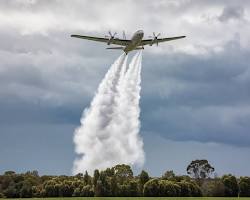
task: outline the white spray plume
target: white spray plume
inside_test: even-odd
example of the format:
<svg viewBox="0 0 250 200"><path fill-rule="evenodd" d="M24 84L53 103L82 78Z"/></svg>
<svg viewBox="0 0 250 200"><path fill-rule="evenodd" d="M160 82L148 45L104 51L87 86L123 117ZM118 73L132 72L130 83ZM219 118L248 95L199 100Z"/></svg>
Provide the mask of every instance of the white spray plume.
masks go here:
<svg viewBox="0 0 250 200"><path fill-rule="evenodd" d="M127 70L127 56L124 54L117 59L106 74L98 88L97 92L91 103L90 107L84 111L81 121L81 126L75 130L74 139L76 153L80 155L80 157L74 161L73 174L84 172L86 170L92 174L94 169L104 169L121 163L133 165L142 165L144 161L143 143L139 135L140 124L139 120L140 108L139 110L140 88L141 56L141 52L138 52L133 58Z"/></svg>
<svg viewBox="0 0 250 200"><path fill-rule="evenodd" d="M139 135L140 125L139 117L140 113L140 109L139 104L141 86L140 88L141 78L141 60L142 56L140 51L135 55L130 64L129 67L124 76L119 82L118 89L118 97L114 100L116 100L116 116L114 116L113 130L118 130L117 135L120 139L120 144L123 148L123 153L124 155L123 159L124 163L135 165L143 165L144 161L144 157L143 144L142 140ZM131 155L129 156L124 156L126 155Z"/></svg>

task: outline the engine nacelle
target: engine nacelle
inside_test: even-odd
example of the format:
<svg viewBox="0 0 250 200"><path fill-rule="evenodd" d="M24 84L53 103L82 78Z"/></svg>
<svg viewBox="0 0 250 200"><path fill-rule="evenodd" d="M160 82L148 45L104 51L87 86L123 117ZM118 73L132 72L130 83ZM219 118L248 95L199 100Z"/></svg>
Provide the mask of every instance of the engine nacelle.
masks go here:
<svg viewBox="0 0 250 200"><path fill-rule="evenodd" d="M107 45L113 44L112 43L114 39L114 37L112 37L108 40Z"/></svg>
<svg viewBox="0 0 250 200"><path fill-rule="evenodd" d="M152 38L152 41L150 45L151 47L154 43L155 44L158 46L158 36L160 36L160 34L159 32L156 36L155 32L153 32L153 36L149 36L149 38Z"/></svg>
<svg viewBox="0 0 250 200"><path fill-rule="evenodd" d="M150 46L154 45L152 44L157 44L158 46L158 43L157 38L153 38L155 39L152 39Z"/></svg>
<svg viewBox="0 0 250 200"><path fill-rule="evenodd" d="M110 38L109 39L107 43L107 45L113 44L112 43L113 41L116 34L117 34L116 31L113 35L110 30L109 33L108 31L109 36L105 36L106 38Z"/></svg>

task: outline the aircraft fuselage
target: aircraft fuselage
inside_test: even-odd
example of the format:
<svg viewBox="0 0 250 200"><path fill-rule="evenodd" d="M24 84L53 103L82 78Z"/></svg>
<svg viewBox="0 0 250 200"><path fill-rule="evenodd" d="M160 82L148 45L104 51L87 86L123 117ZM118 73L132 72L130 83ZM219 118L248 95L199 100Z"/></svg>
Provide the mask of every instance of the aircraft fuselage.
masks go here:
<svg viewBox="0 0 250 200"><path fill-rule="evenodd" d="M144 35L144 32L141 30L139 30L135 32L131 39L131 42L124 48L124 52L127 54L130 51L132 51L136 49L143 49L143 47L138 47L141 43L142 39Z"/></svg>
<svg viewBox="0 0 250 200"><path fill-rule="evenodd" d="M114 45L120 45L118 46L107 47L106 49L121 50L122 50L127 54L131 51L135 50L144 49L144 46L148 45L151 46L155 43L158 47L158 43L185 38L187 36L180 36L163 38L159 38L157 37L161 34L160 33L156 34L153 31L153 36L150 36L151 39L143 39L144 33L142 30L137 30L133 35L131 39L126 39L125 32L124 35L124 39L116 38L115 39L116 31L113 35L110 30L109 32L109 36L101 37L96 37L85 35L71 35L71 37L73 37L88 40L99 42L103 42L109 45L113 44Z"/></svg>

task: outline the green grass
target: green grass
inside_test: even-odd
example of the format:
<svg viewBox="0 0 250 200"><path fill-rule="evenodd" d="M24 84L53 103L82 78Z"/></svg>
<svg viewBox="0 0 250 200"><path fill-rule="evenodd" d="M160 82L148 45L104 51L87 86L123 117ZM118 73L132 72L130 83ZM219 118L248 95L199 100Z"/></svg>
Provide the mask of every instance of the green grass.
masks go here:
<svg viewBox="0 0 250 200"><path fill-rule="evenodd" d="M108 199L117 200L153 200L157 199L164 200L192 200L190 199L199 200L237 200L241 199L246 200L250 200L250 197L238 198L234 197L76 197L63 198L60 197L56 198L30 198L26 200L37 200L41 199L46 200L60 200L58 199L67 200L105 200L110 200ZM7 199L10 200L15 200L13 199ZM6 198L5 200L7 200Z"/></svg>

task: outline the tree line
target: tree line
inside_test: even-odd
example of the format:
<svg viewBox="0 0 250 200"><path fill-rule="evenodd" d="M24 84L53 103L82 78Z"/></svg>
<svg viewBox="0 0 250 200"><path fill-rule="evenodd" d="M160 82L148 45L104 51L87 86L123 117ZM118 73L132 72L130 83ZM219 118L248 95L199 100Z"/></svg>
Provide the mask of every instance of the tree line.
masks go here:
<svg viewBox="0 0 250 200"><path fill-rule="evenodd" d="M105 170L95 170L93 176L90 176L87 171L84 174L80 173L74 176L50 176L46 175L40 176L37 171L29 171L25 173L18 174L13 171L6 171L4 174L0 175L0 198L14 198L45 197L99 197L103 196L112 197L138 197L142 196L149 197L182 197L217 196L235 197L239 196L244 197L250 196L250 177L243 177L237 178L230 174L220 177L214 176L214 168L209 164L207 160L193 160L187 167L187 175L177 175L172 171L167 171L160 177L150 177L146 171L142 170L140 174L135 177L132 170L129 165L121 164Z"/></svg>

